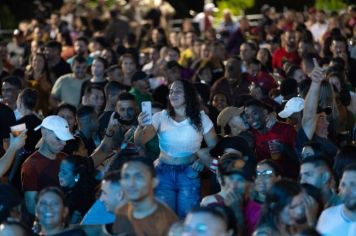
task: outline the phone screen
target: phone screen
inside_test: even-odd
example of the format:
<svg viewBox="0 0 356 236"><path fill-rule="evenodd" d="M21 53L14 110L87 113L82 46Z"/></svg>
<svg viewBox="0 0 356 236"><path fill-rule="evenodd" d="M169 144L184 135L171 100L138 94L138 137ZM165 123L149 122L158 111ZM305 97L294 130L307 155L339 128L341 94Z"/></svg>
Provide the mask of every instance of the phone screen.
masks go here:
<svg viewBox="0 0 356 236"><path fill-rule="evenodd" d="M141 108L142 112L146 112L144 113L148 114L149 118L144 120L144 125L151 125L152 123L152 105L150 101L145 101L141 103Z"/></svg>

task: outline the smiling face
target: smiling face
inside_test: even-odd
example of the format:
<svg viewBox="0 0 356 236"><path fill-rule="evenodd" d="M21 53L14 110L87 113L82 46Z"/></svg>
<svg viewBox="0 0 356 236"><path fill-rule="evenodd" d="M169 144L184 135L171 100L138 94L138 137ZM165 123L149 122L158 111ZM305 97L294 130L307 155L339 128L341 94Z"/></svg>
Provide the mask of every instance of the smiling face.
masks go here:
<svg viewBox="0 0 356 236"><path fill-rule="evenodd" d="M176 82L173 82L169 90L169 101L173 108L178 108L184 106L185 106L185 97L183 84L179 81L174 81Z"/></svg>
<svg viewBox="0 0 356 236"><path fill-rule="evenodd" d="M245 116L248 123L250 127L257 130L261 130L264 128L265 128L266 123L265 121L267 113L268 112L264 109L260 107L254 106L247 106L249 107L245 107L244 112L245 110Z"/></svg>
<svg viewBox="0 0 356 236"><path fill-rule="evenodd" d="M214 95L212 102L212 106L216 108L219 112L222 111L226 106L227 108L227 99L225 95L223 94L218 94Z"/></svg>
<svg viewBox="0 0 356 236"><path fill-rule="evenodd" d="M62 227L64 220L67 215L68 211L68 209L64 206L63 201L60 196L53 192L47 192L43 194L42 194L39 199L36 206L36 215L38 219L41 226L48 230Z"/></svg>

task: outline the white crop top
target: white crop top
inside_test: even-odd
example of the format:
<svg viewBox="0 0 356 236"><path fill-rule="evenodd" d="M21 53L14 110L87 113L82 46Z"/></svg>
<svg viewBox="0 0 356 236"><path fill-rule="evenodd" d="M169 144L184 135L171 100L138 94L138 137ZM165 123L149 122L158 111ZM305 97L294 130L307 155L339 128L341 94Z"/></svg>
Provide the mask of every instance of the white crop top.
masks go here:
<svg viewBox="0 0 356 236"><path fill-rule="evenodd" d="M153 115L152 124L156 130L159 138L159 146L162 151L169 156L178 158L191 156L199 150L203 139L203 135L209 132L213 128L213 124L209 117L202 111L200 113L202 121L202 131L197 131L190 122L190 119L186 119L180 122L175 121L169 116L167 111L164 110Z"/></svg>

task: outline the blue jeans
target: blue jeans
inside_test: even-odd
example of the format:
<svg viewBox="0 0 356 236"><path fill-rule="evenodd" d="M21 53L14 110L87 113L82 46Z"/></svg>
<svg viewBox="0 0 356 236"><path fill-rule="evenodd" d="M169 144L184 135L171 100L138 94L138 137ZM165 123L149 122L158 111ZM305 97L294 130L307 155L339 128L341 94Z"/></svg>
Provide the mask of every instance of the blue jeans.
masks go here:
<svg viewBox="0 0 356 236"><path fill-rule="evenodd" d="M159 179L159 184L156 190L156 197L166 203L171 209L175 211L179 218L184 218L191 209L199 205L200 197L200 179L198 173L189 165L170 165L160 162L156 167L156 172Z"/></svg>

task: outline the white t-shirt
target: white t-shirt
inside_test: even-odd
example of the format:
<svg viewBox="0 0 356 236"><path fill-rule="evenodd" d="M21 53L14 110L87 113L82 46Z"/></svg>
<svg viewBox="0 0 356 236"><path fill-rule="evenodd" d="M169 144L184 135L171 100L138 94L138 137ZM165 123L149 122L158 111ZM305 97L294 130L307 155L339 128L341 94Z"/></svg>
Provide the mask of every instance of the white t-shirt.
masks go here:
<svg viewBox="0 0 356 236"><path fill-rule="evenodd" d="M344 204L342 204L337 206L328 208L322 212L317 225L317 230L324 236L355 236L356 234L356 221L352 221L347 218L343 212Z"/></svg>
<svg viewBox="0 0 356 236"><path fill-rule="evenodd" d="M310 30L313 36L314 40L314 41L321 42L323 36L327 30L328 26L328 24L326 23L322 24L318 23L316 23L311 26Z"/></svg>
<svg viewBox="0 0 356 236"><path fill-rule="evenodd" d="M213 123L206 114L202 111L200 112L202 124L202 131L197 131L191 123L190 119L186 119L180 122L175 121L169 116L167 110L162 111L154 114L152 119L152 123L154 127L157 132L159 139L159 146L162 152L172 157L176 157L178 158L191 156L199 150L203 139L203 135L209 132L213 127Z"/></svg>

